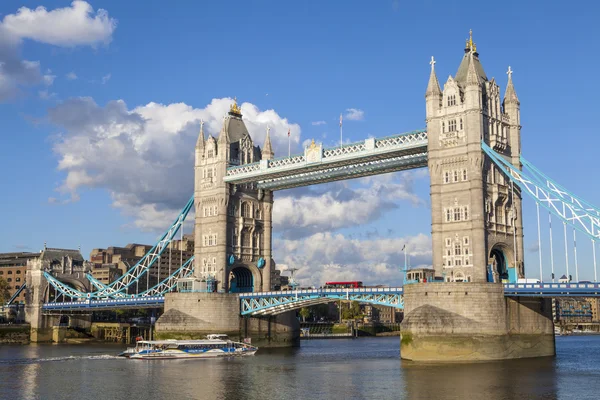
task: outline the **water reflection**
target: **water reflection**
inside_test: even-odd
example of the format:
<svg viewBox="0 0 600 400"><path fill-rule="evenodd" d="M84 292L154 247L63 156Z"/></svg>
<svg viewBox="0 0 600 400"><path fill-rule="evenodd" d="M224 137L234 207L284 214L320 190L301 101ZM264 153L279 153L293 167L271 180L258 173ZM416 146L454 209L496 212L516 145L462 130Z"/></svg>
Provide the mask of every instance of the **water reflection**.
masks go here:
<svg viewBox="0 0 600 400"><path fill-rule="evenodd" d="M600 337L557 339L557 358L528 359L486 363L441 365L413 363L399 360L399 338L320 340L302 342L300 349L261 349L255 357L208 360L170 360L158 361L130 360L114 357L122 348L114 346L0 346L0 398L19 399L78 399L85 398L133 400L138 399L261 399L482 399L486 400L596 398L600 388Z"/></svg>
<svg viewBox="0 0 600 400"><path fill-rule="evenodd" d="M406 361L402 362L403 380L406 386L407 399L427 399L440 398L441 393L445 399L478 399L493 400L516 399L557 399L556 372L556 360L552 356L547 358L514 360L471 364L433 365L416 364Z"/></svg>

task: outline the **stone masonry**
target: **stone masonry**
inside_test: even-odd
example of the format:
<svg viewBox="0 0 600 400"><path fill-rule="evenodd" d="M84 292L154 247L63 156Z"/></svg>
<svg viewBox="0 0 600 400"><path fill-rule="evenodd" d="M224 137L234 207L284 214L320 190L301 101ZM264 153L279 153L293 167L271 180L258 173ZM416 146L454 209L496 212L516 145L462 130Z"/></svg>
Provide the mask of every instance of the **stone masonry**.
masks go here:
<svg viewBox="0 0 600 400"><path fill-rule="evenodd" d="M509 67L507 86L504 101L500 100L500 89L494 78L488 80L479 59L479 54L471 37L467 42L462 60L455 76L449 76L442 92L435 72L433 56L431 63L431 72L426 92L426 121L429 140L428 144L431 200L432 208L432 234L433 266L438 276L443 276L445 281L464 282L487 282L487 265L494 269L495 282L508 279L509 269L518 267L518 276L523 276L523 237L521 213L521 195L517 186L513 188L509 181L485 156L481 148L482 140L513 163L516 167L520 168L520 105L512 81L512 72Z"/></svg>
<svg viewBox="0 0 600 400"><path fill-rule="evenodd" d="M210 135L206 139L202 126L195 150L195 261L194 269L196 279L216 278L219 291L229 292L233 279L239 291L265 291L271 289L271 274L274 267L271 252L273 195L271 191L258 190L255 184L233 185L223 182L227 167L272 159L273 153L270 138L268 132L263 149L255 145L243 121L240 107L234 102L228 115L224 117L222 128L217 139Z"/></svg>

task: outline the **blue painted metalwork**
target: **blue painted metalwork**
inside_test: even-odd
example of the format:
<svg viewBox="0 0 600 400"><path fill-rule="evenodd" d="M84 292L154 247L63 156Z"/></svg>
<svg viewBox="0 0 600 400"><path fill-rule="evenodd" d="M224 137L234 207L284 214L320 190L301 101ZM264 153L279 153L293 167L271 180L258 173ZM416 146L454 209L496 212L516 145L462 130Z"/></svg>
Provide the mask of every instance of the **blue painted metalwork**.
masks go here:
<svg viewBox="0 0 600 400"><path fill-rule="evenodd" d="M260 269L261 269L265 266L265 262L264 258L260 257L257 263L257 267Z"/></svg>
<svg viewBox="0 0 600 400"><path fill-rule="evenodd" d="M5 305L7 306L11 305L14 301L26 287L26 283L22 285L21 285L19 289L14 293Z"/></svg>
<svg viewBox="0 0 600 400"><path fill-rule="evenodd" d="M505 296L544 297L600 297L600 283L597 282L593 283L548 283L504 284L504 290Z"/></svg>
<svg viewBox="0 0 600 400"><path fill-rule="evenodd" d="M81 300L69 302L48 303L42 304L42 310L47 311L55 310L66 311L104 310L126 308L152 308L163 307L164 303L164 296L152 296L152 297L118 299L103 299L99 300L93 299Z"/></svg>
<svg viewBox="0 0 600 400"><path fill-rule="evenodd" d="M389 306L397 308L403 308L402 288L349 288L347 289L337 288L331 289L311 289L288 291L266 292L240 294L241 310L241 315L274 315L312 305L326 303L337 300L347 300Z"/></svg>
<svg viewBox="0 0 600 400"><path fill-rule="evenodd" d="M53 287L62 294L67 297L79 299L94 298L109 298L126 297L130 296L126 292L129 287L137 282L152 266L161 256L166 249L173 238L181 227L190 210L193 208L194 200L193 195L169 229L161 237L157 243L141 259L122 276L109 285L105 285L94 278L89 274L85 275L88 279L98 290L94 292L84 293L80 291L76 290L54 278L48 273L44 271L44 276ZM171 281L173 276L181 278L181 274L185 272L185 276L190 276L193 266L187 267L190 260L185 264L186 268L181 267L173 274L152 289L161 289L157 292L145 291L144 296L160 294L163 289L159 286L166 281ZM169 286L173 288L175 283Z"/></svg>
<svg viewBox="0 0 600 400"><path fill-rule="evenodd" d="M594 240L600 239L600 211L595 207L573 195L543 175L534 167L533 172L527 173L515 167L501 155L492 150L488 145L482 142L482 149L506 176L512 181L524 192L531 196L538 204L551 212L567 224L578 230ZM532 164L521 158L521 162L529 168Z"/></svg>

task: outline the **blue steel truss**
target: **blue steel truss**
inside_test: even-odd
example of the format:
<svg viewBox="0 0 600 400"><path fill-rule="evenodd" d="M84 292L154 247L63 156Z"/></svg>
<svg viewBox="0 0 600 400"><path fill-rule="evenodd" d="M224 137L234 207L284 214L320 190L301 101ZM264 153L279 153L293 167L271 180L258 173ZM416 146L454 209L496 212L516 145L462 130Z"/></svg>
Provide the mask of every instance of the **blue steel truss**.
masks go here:
<svg viewBox="0 0 600 400"><path fill-rule="evenodd" d="M403 308L402 288L354 288L352 289L312 289L289 291L246 293L240 294L241 315L275 315L289 311L317 304L326 303L337 300L347 300L380 305L389 306L397 308Z"/></svg>
<svg viewBox="0 0 600 400"><path fill-rule="evenodd" d="M149 273L150 268L161 256L177 233L194 204L194 198L193 195L171 226L153 247L132 267L122 276L109 285L105 285L95 279L89 274L85 275L88 279L98 290L94 292L85 293L72 288L53 277L48 272L44 272L44 276L53 287L64 296L75 299L98 298L120 298L131 297L127 293L127 289L138 281L145 273ZM193 265L189 259L185 264L154 287L138 295L143 297L159 295L173 288L177 279L188 276L192 273Z"/></svg>
<svg viewBox="0 0 600 400"><path fill-rule="evenodd" d="M504 284L504 292L505 296L514 297L512 296L523 297L600 297L600 283L544 283L522 284Z"/></svg>
<svg viewBox="0 0 600 400"><path fill-rule="evenodd" d="M354 178L390 172L427 166L427 150L428 138L426 130L418 130L407 133L380 138L370 138L360 142L325 149L318 145L312 145L306 149L304 154L262 161L228 168L224 181L233 184L256 183L259 189L278 190L344 179Z"/></svg>
<svg viewBox="0 0 600 400"><path fill-rule="evenodd" d="M192 256L179 268L174 272L163 280L154 286L141 293L119 296L119 298L128 298L126 299L152 297L161 296L170 291L176 286L178 279L189 277L193 272L193 263L194 257ZM69 298L78 300L85 299L109 299L110 297L105 295L104 297L98 296L99 291L95 292L81 292L61 282L57 279L47 272L44 272L44 276L51 285L65 298Z"/></svg>
<svg viewBox="0 0 600 400"><path fill-rule="evenodd" d="M528 193L538 204L557 216L564 222L585 234L593 240L600 240L600 211L595 207L573 195L541 173L530 163L521 157L521 163L528 168L528 173L517 168L508 161L501 155L492 150L488 145L482 142L482 149L502 172L512 181L520 187L522 192Z"/></svg>
<svg viewBox="0 0 600 400"><path fill-rule="evenodd" d="M142 308L159 308L164 306L164 296L150 296L146 297L139 297L120 299L102 299L96 300L90 299L67 302L46 303L42 305L42 311L49 311L96 311L116 309L129 308L141 309Z"/></svg>
<svg viewBox="0 0 600 400"><path fill-rule="evenodd" d="M24 284L19 287L19 288L11 297L5 305L8 306L10 306L20 294L26 287L26 284Z"/></svg>

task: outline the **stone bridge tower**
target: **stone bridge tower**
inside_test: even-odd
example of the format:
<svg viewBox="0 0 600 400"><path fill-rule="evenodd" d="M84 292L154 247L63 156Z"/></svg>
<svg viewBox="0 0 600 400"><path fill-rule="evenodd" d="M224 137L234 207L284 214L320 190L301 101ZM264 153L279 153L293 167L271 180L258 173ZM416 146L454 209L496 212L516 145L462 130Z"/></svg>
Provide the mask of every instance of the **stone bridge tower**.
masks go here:
<svg viewBox="0 0 600 400"><path fill-rule="evenodd" d="M202 126L195 150L195 257L194 274L197 279L216 279L218 291L233 292L266 291L271 289L271 272L274 267L271 252L273 195L271 191L258 190L254 183L239 185L234 185L223 182L227 167L263 161L274 157L268 131L263 149L255 145L243 121L240 107L235 100L224 120L218 139L211 136L205 138Z"/></svg>
<svg viewBox="0 0 600 400"><path fill-rule="evenodd" d="M520 189L509 181L487 158L481 149L482 140L520 169L520 104L513 86L510 67L504 100L501 100L500 88L495 79L488 80L483 68L474 42L471 35L467 41L462 60L455 76L449 76L441 91L434 67L435 63L432 56L431 73L426 93L426 118L428 135L429 167L431 183L433 264L437 275L443 276L445 281L496 282L506 279L515 279L515 271L519 271L517 276L523 276L523 239Z"/></svg>

